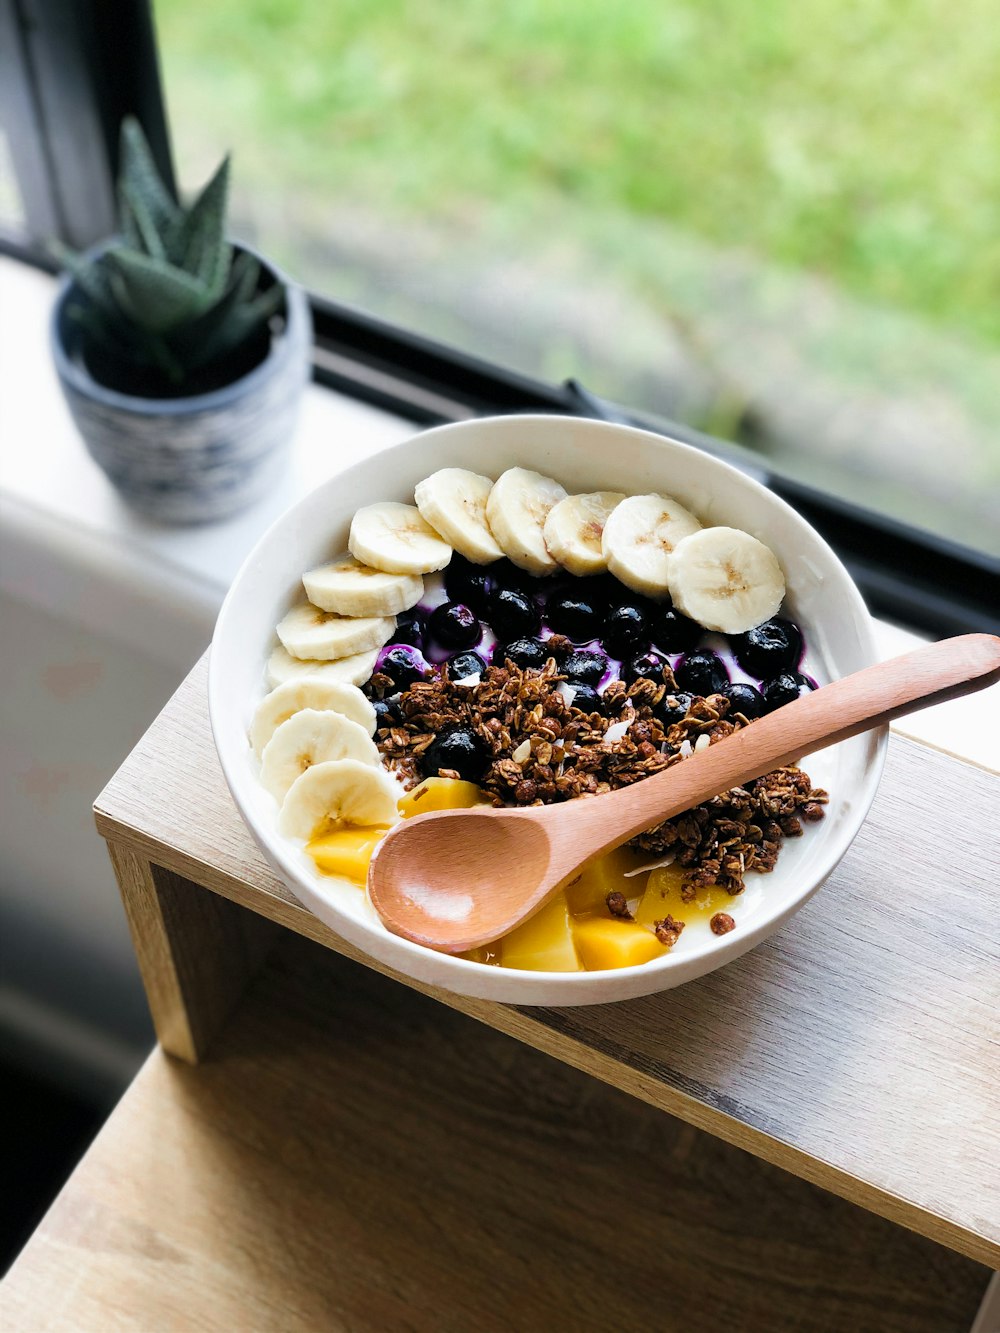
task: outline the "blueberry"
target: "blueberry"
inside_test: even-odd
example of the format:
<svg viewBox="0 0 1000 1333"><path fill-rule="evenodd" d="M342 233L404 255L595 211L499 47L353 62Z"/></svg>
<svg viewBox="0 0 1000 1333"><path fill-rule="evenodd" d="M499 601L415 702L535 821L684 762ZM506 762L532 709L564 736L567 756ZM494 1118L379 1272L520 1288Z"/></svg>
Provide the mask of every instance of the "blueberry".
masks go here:
<svg viewBox="0 0 1000 1333"><path fill-rule="evenodd" d="M403 715L398 703L388 700L374 700L373 705L376 716L376 729L391 726L402 720Z"/></svg>
<svg viewBox="0 0 1000 1333"><path fill-rule="evenodd" d="M417 681L425 679L426 669L421 657L407 646L401 646L389 648L381 658L377 669L390 677L400 690L404 690Z"/></svg>
<svg viewBox="0 0 1000 1333"><path fill-rule="evenodd" d="M479 654L472 652L462 652L449 659L448 664L449 677L451 681L458 681L477 674L482 676L486 669L486 663Z"/></svg>
<svg viewBox="0 0 1000 1333"><path fill-rule="evenodd" d="M481 624L471 609L462 603L446 602L436 608L429 617L428 628L432 636L445 648L467 648L480 641L482 633Z"/></svg>
<svg viewBox="0 0 1000 1333"><path fill-rule="evenodd" d="M566 636L575 642L586 642L596 638L599 626L599 613L591 601L574 593L563 593L551 598L546 605L545 620L553 631Z"/></svg>
<svg viewBox="0 0 1000 1333"><path fill-rule="evenodd" d="M675 691L666 694L657 709L657 713L664 725L668 727L684 720L693 700L692 694Z"/></svg>
<svg viewBox="0 0 1000 1333"><path fill-rule="evenodd" d="M444 573L444 585L450 601L461 603L471 608L476 615L483 617L487 614L487 607L493 581L490 574L486 568L474 564L455 552Z"/></svg>
<svg viewBox="0 0 1000 1333"><path fill-rule="evenodd" d="M643 649L649 646L648 619L643 609L631 602L610 609L604 620L602 630L602 644L611 655L620 659L636 656Z"/></svg>
<svg viewBox="0 0 1000 1333"><path fill-rule="evenodd" d="M797 667L801 658L803 645L802 635L797 625L786 619L776 617L732 639L734 655L741 666L749 673L761 679Z"/></svg>
<svg viewBox="0 0 1000 1333"><path fill-rule="evenodd" d="M651 680L658 684L664 684L663 670L668 666L666 659L654 652L648 652L623 663L621 676L626 684L630 685L639 679L646 679Z"/></svg>
<svg viewBox="0 0 1000 1333"><path fill-rule="evenodd" d="M422 649L424 642L424 635L426 627L424 615L418 608L399 614L396 627L389 642L393 644L403 644Z"/></svg>
<svg viewBox="0 0 1000 1333"><path fill-rule="evenodd" d="M489 602L488 620L500 640L536 635L541 623L538 608L534 601L519 590L501 587L493 593Z"/></svg>
<svg viewBox="0 0 1000 1333"><path fill-rule="evenodd" d="M597 686L607 672L608 662L604 654L590 650L578 650L568 656L560 669L570 683Z"/></svg>
<svg viewBox="0 0 1000 1333"><path fill-rule="evenodd" d="M421 761L424 773L428 776L437 774L443 769L455 771L465 781L478 782L485 772L489 762L489 753L483 741L471 729L464 727L453 727L445 730L434 739L424 752Z"/></svg>
<svg viewBox="0 0 1000 1333"><path fill-rule="evenodd" d="M657 608L651 627L651 635L653 643L666 654L689 653L695 648L703 632L701 626L684 616L671 606Z"/></svg>
<svg viewBox="0 0 1000 1333"><path fill-rule="evenodd" d="M730 713L741 713L748 720L753 720L763 715L767 708L765 698L757 688L747 683L732 683L724 691L730 701Z"/></svg>
<svg viewBox="0 0 1000 1333"><path fill-rule="evenodd" d="M686 655L674 670L675 681L680 688L695 695L704 696L724 692L729 682L728 674L724 665L718 656L710 650L699 650Z"/></svg>
<svg viewBox="0 0 1000 1333"><path fill-rule="evenodd" d="M589 715L595 712L601 713L605 712L605 703L602 695L588 684L574 683L572 687L574 692L570 707L576 708Z"/></svg>
<svg viewBox="0 0 1000 1333"><path fill-rule="evenodd" d="M543 668L549 654L543 641L536 638L520 638L496 649L494 660L501 665L505 659L509 659L522 669Z"/></svg>
<svg viewBox="0 0 1000 1333"><path fill-rule="evenodd" d="M816 688L815 683L808 677L797 671L786 671L766 682L762 688L764 702L766 711L771 712Z"/></svg>

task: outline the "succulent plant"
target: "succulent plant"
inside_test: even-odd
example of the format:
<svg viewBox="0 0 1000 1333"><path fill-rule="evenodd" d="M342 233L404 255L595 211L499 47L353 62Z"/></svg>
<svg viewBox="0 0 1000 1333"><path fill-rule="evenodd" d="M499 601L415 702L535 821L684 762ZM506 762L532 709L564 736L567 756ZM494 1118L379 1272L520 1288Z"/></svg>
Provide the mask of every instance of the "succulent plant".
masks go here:
<svg viewBox="0 0 1000 1333"><path fill-rule="evenodd" d="M115 379L115 387L176 394L234 380L265 354L270 338L270 320L283 307L285 292L280 282L262 286L260 264L246 251L235 251L225 236L229 170L228 155L189 208L178 202L161 178L140 125L133 117L122 123L118 195L120 236L94 258L63 251L62 258L75 279L78 295L69 312L82 328L82 351L97 379Z"/></svg>

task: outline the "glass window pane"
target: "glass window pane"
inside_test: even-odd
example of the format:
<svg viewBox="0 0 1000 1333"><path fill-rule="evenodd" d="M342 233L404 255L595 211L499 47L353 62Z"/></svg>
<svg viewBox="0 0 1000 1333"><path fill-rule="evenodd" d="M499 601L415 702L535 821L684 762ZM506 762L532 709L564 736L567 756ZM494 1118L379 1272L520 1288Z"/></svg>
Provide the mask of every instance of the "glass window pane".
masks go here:
<svg viewBox="0 0 1000 1333"><path fill-rule="evenodd" d="M829 0L787 0L751 7L721 0L513 0L503 5L357 0L159 0L156 11L179 173L188 188L200 182L226 147L235 153L234 224L309 286L546 379L577 375L598 394L660 412L751 445L788 473L968 543L998 549L1000 468L1000 89L1000 28L989 0L969 0L960 22L944 0L875 0L860 9Z"/></svg>

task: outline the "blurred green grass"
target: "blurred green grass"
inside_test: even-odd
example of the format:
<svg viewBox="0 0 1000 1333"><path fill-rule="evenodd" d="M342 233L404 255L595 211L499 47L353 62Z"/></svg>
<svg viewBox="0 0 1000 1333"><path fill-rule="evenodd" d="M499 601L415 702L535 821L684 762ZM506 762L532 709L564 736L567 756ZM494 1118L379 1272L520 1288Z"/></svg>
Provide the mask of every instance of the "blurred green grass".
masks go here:
<svg viewBox="0 0 1000 1333"><path fill-rule="evenodd" d="M831 0L773 0L759 6L720 0L510 0L503 5L437 0L159 0L156 6L172 115L182 138L235 149L236 178L245 190L261 182L285 192L292 210L296 190L397 215L477 225L487 214L515 227L541 195L557 201L567 235L617 211L691 231L707 241L825 276L846 290L993 341L1000 340L1000 27L992 0L870 0L862 7Z"/></svg>

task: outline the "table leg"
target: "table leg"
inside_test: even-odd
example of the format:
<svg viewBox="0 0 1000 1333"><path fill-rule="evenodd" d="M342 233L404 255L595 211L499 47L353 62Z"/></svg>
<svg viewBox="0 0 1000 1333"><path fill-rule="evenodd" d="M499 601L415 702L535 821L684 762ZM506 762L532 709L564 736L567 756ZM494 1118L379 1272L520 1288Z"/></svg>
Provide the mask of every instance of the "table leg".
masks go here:
<svg viewBox="0 0 1000 1333"><path fill-rule="evenodd" d="M237 905L149 861L123 844L108 840L108 848L115 871L157 1036L164 1051L194 1064L200 1060L248 984L265 953L271 934L269 924Z"/></svg>

